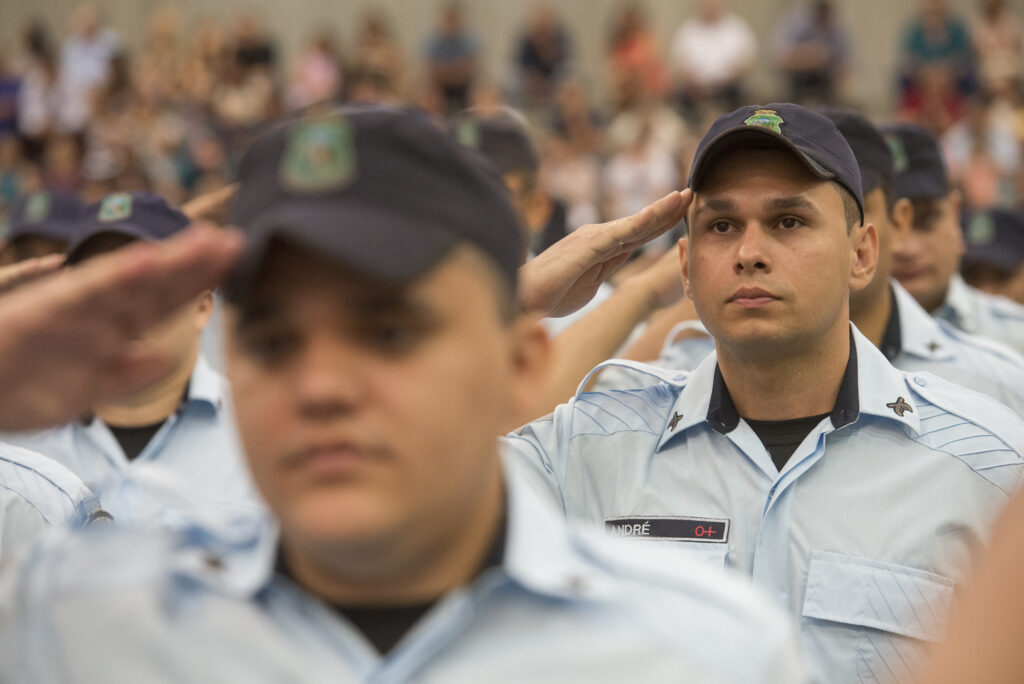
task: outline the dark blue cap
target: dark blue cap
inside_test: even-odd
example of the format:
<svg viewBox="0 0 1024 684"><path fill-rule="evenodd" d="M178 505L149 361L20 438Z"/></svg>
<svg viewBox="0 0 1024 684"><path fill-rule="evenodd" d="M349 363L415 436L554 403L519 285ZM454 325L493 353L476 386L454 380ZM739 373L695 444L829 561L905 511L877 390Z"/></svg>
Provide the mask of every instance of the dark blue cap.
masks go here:
<svg viewBox="0 0 1024 684"><path fill-rule="evenodd" d="M833 123L826 117L796 104L776 103L742 107L715 120L698 145L687 186L697 192L705 175L722 154L743 147L779 146L793 153L818 178L837 182L853 196L860 210L862 222L864 216L862 182L857 161L849 145Z"/></svg>
<svg viewBox="0 0 1024 684"><path fill-rule="evenodd" d="M539 164L538 155L530 138L526 120L517 112L508 108L501 108L494 112L488 113L473 109L462 112L451 121L452 132L458 142L477 150L502 174L513 171L537 172Z"/></svg>
<svg viewBox="0 0 1024 684"><path fill-rule="evenodd" d="M881 187L892 189L894 180L892 154L889 146L879 131L869 119L850 109L838 107L824 107L816 110L832 121L852 149L860 170L863 191L865 195Z"/></svg>
<svg viewBox="0 0 1024 684"><path fill-rule="evenodd" d="M880 129L892 151L894 175L894 193L897 198L920 199L937 199L946 197L951 192L944 161L937 141L933 135L919 125L908 123L898 123L884 126Z"/></svg>
<svg viewBox="0 0 1024 684"><path fill-rule="evenodd" d="M115 234L139 240L155 241L167 239L187 227L191 221L186 215L168 205L162 197L152 192L112 193L99 201L87 205L77 220L74 239L68 251L67 262L74 263L80 260L82 249L92 238L102 234Z"/></svg>
<svg viewBox="0 0 1024 684"><path fill-rule="evenodd" d="M12 209L8 239L13 240L24 235L35 235L69 242L73 239L75 223L82 209L82 203L74 193L53 190L37 192L21 197Z"/></svg>
<svg viewBox="0 0 1024 684"><path fill-rule="evenodd" d="M351 269L378 279L400 282L412 280L433 268L456 243L472 243L490 257L513 288L523 249L523 232L507 191L488 163L477 153L456 142L421 113L380 106L349 106L327 113L289 120L259 138L243 157L239 170L239 188L233 208L233 222L247 234L246 250L224 289L227 297L239 300L254 278L270 244L275 238L309 248Z"/></svg>
<svg viewBox="0 0 1024 684"><path fill-rule="evenodd" d="M1015 271L1024 261L1024 216L1019 212L999 209L975 210L966 213L962 222L967 249L962 260L963 265L982 264L990 265L1006 271Z"/></svg>

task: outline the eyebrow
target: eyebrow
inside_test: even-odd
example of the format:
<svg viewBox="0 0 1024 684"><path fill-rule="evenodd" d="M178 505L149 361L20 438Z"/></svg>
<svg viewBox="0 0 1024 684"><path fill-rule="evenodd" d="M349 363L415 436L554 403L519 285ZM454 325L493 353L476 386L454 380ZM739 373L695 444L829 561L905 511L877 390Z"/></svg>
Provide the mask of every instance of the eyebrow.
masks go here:
<svg viewBox="0 0 1024 684"><path fill-rule="evenodd" d="M819 215L821 213L815 205L800 195L774 198L765 202L763 206L767 211L772 212L791 210L801 210ZM701 203L694 212L694 218L703 213L710 213L733 212L737 210L737 204L733 200L718 198L709 198Z"/></svg>
<svg viewBox="0 0 1024 684"><path fill-rule="evenodd" d="M734 201L727 199L711 198L701 202L700 206L697 207L694 213L694 217L698 217L701 213L722 212L736 211L737 205Z"/></svg>
<svg viewBox="0 0 1024 684"><path fill-rule="evenodd" d="M428 305L407 291L398 290L391 292L375 292L353 297L349 304L356 316L368 318L390 316L412 317L426 319L436 316L436 312ZM255 299L240 306L238 314L236 328L242 329L259 325L268 321L272 321L288 311L288 307L285 301L272 295L268 297Z"/></svg>
<svg viewBox="0 0 1024 684"><path fill-rule="evenodd" d="M794 210L800 210L817 214L821 213L814 204L802 196L791 196L789 197L783 197L770 200L765 203L765 208L771 211Z"/></svg>

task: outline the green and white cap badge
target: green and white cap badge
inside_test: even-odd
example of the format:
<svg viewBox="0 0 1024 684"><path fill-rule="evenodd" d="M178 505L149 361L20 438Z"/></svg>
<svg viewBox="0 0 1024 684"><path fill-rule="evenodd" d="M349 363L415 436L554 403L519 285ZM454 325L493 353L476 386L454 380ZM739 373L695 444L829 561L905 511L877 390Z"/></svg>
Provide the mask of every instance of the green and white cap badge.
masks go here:
<svg viewBox="0 0 1024 684"><path fill-rule="evenodd" d="M45 192L36 192L28 198L25 207L24 215L27 222L37 223L43 221L49 216L51 209L51 199L49 194Z"/></svg>
<svg viewBox="0 0 1024 684"><path fill-rule="evenodd" d="M893 171L898 174L906 172L909 167L909 158L902 140L896 134L887 134L885 138L892 154L893 162Z"/></svg>
<svg viewBox="0 0 1024 684"><path fill-rule="evenodd" d="M320 192L341 189L350 184L356 176L357 164L352 128L349 122L341 115L330 115L311 119L296 126L289 135L279 169L280 180L285 188L298 192Z"/></svg>
<svg viewBox="0 0 1024 684"><path fill-rule="evenodd" d="M966 235L967 241L971 246L983 246L988 245L994 242L996 238L996 228L994 219L988 212L978 212L971 219L967 227Z"/></svg>
<svg viewBox="0 0 1024 684"><path fill-rule="evenodd" d="M124 220L131 216L133 200L131 195L127 193L117 193L108 196L102 200L100 207L97 214L97 219L102 222L112 222Z"/></svg>
<svg viewBox="0 0 1024 684"><path fill-rule="evenodd" d="M776 110L764 109L758 109L749 117L743 123L749 126L756 126L766 128L781 135L781 126L784 122L783 118L777 114Z"/></svg>

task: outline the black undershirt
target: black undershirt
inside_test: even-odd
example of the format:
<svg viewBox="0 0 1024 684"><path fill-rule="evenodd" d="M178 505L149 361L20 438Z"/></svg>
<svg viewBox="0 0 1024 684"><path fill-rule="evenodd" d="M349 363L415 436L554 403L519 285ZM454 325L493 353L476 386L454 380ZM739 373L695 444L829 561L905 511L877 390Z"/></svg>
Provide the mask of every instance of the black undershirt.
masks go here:
<svg viewBox="0 0 1024 684"><path fill-rule="evenodd" d="M133 427L120 427L107 424L108 428L117 440L129 461L133 461L140 454L166 421L166 419L155 424Z"/></svg>
<svg viewBox="0 0 1024 684"><path fill-rule="evenodd" d="M824 418L829 417L830 413L796 419L773 421L746 420L764 445L777 469L781 471L795 450L804 439Z"/></svg>
<svg viewBox="0 0 1024 684"><path fill-rule="evenodd" d="M439 597L431 601L401 605L372 605L326 604L332 609L359 629L381 655L386 655L438 601ZM506 524L503 517L498 531L482 564L477 576L490 568L502 565L504 559L506 536ZM292 580L296 581L282 555L279 549L276 571Z"/></svg>

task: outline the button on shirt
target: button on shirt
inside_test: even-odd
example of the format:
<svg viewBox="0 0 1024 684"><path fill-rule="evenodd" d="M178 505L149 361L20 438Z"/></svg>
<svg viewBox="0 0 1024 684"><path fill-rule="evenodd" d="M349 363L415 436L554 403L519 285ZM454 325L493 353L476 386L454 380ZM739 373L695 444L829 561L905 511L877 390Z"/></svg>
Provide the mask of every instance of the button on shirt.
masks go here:
<svg viewBox="0 0 1024 684"><path fill-rule="evenodd" d="M1024 307L1007 298L990 294L969 286L960 275L954 275L948 288L946 300L932 315L946 321L963 331L997 341L1010 347L1020 354L1024 354Z"/></svg>
<svg viewBox="0 0 1024 684"><path fill-rule="evenodd" d="M803 646L825 682L861 682L866 677L904 682L925 641L939 635L954 583L964 578L970 555L984 542L993 519L1021 483L1024 421L996 401L928 374L907 374L893 368L868 340L855 331L856 390L850 390L850 367L834 411L807 435L780 473L748 424L736 415L712 353L691 373L642 389L579 394L548 417L525 426L505 440L506 453L534 470L535 484L561 505L568 516L606 524L614 531L649 539L635 542L669 544L720 566L727 565L748 575L799 620ZM649 521L648 532L630 525L632 521Z"/></svg>
<svg viewBox="0 0 1024 684"><path fill-rule="evenodd" d="M75 421L57 428L34 432L2 434L0 440L27 448L52 458L76 473L94 491L100 491L125 475L128 470L147 463L157 463L180 479L195 497L226 507L253 508L258 500L249 476L230 410L226 381L200 357L192 374L187 395L178 411L171 415L138 457L129 461L109 428L98 418L89 422Z"/></svg>
<svg viewBox="0 0 1024 684"><path fill-rule="evenodd" d="M97 509L96 502L90 491L79 478L62 465L39 454L11 445L0 444L0 561L5 559L47 530L84 523Z"/></svg>
<svg viewBox="0 0 1024 684"><path fill-rule="evenodd" d="M638 548L595 532L573 529L517 475L507 468L508 541L502 566L484 572L474 583L443 596L386 656L381 656L352 624L273 569L278 542L271 530L248 519L231 526L190 527L140 535L114 528L51 539L19 564L0 572L0 680L7 682L393 682L736 682L806 682L787 619L743 583L689 563L681 554L652 547Z"/></svg>

